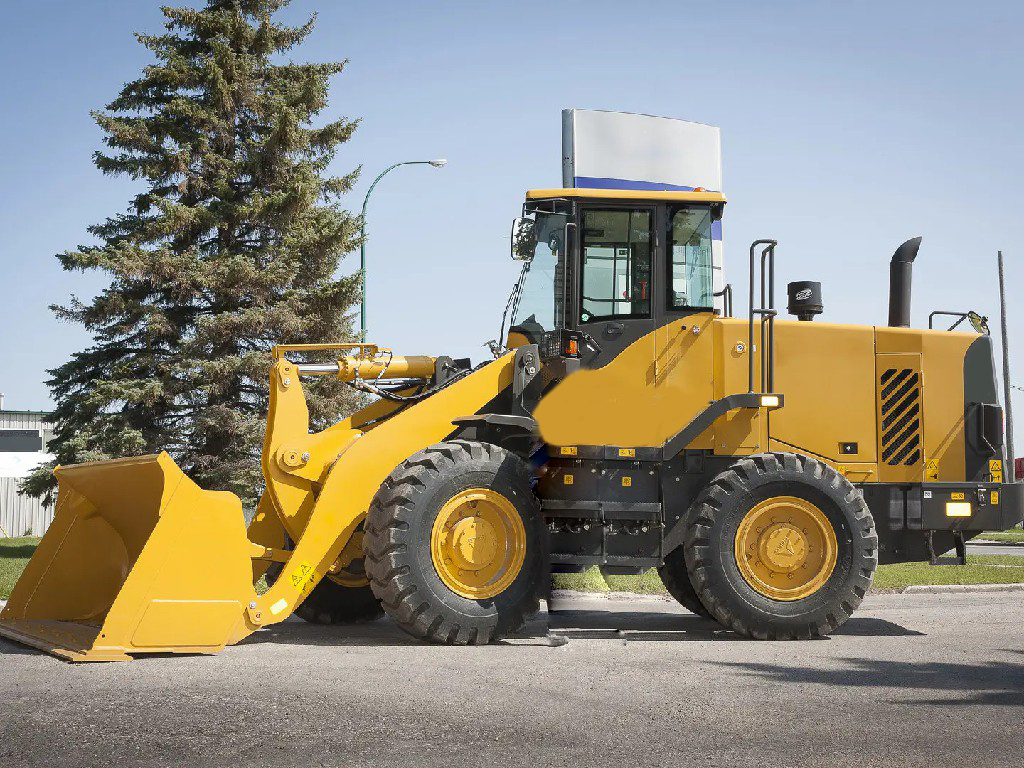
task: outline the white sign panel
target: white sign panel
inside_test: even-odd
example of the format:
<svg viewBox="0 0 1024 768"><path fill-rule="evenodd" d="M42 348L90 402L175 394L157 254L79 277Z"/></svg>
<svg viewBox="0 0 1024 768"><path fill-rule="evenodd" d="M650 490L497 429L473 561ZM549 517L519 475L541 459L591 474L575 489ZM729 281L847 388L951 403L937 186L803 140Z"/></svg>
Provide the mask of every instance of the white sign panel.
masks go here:
<svg viewBox="0 0 1024 768"><path fill-rule="evenodd" d="M637 114L595 110L563 109L563 187L570 188L613 189L654 191L688 191L698 188L713 191L723 191L720 134L718 127L695 122ZM721 220L712 224L712 284L714 292L719 293L724 285L723 267L724 257Z"/></svg>
<svg viewBox="0 0 1024 768"><path fill-rule="evenodd" d="M572 187L647 190L690 190L699 187L712 191L722 191L720 128L695 122L638 114L593 110L563 109L563 187Z"/></svg>

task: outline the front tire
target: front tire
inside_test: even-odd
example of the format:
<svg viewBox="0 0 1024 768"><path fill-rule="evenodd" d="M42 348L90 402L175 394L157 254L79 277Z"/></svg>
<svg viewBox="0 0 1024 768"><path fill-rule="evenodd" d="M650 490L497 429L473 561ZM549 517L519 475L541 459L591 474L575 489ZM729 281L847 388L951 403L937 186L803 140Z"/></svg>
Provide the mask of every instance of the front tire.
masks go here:
<svg viewBox="0 0 1024 768"><path fill-rule="evenodd" d="M364 543L365 565L374 594L380 599L386 612L405 630L417 638L449 644L485 644L517 630L537 608L544 577L543 530L539 504L532 492L530 467L514 454L491 444L467 441L448 441L428 448L410 457L392 472L377 493L368 511Z"/></svg>
<svg viewBox="0 0 1024 768"><path fill-rule="evenodd" d="M725 626L741 634L760 639L806 639L827 635L845 622L861 602L870 586L877 563L877 537L872 517L861 494L845 477L820 461L793 453L768 453L742 459L708 483L688 513L684 550L689 574L701 603Z"/></svg>

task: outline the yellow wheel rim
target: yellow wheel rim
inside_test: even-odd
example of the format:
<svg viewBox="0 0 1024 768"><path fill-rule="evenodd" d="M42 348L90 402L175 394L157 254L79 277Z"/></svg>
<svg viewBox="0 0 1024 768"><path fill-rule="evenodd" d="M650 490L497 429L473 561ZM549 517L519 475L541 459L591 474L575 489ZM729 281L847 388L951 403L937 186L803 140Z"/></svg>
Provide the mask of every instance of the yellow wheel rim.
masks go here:
<svg viewBox="0 0 1024 768"><path fill-rule="evenodd" d="M517 577L525 560L526 534L522 519L513 504L503 495L490 489L470 488L457 494L442 507L433 525L431 536L431 556L437 574L446 586L460 596L476 600L492 598L507 589Z"/></svg>
<svg viewBox="0 0 1024 768"><path fill-rule="evenodd" d="M825 514L815 505L805 499L789 496L778 496L759 502L745 515L738 528L735 540L735 558L741 575L754 590L768 598L783 601L799 600L817 592L830 577L836 564L838 547L834 529Z"/></svg>
<svg viewBox="0 0 1024 768"><path fill-rule="evenodd" d="M370 582L364 573L354 573L347 570L339 570L338 572L329 574L328 578L342 586L352 588L356 588L368 586Z"/></svg>
<svg viewBox="0 0 1024 768"><path fill-rule="evenodd" d="M361 522L359 527L346 544L335 563L336 568L331 570L328 574L328 578L342 586L353 588L358 588L368 586L370 582L366 576L362 566L364 533ZM351 567L359 561L356 568Z"/></svg>

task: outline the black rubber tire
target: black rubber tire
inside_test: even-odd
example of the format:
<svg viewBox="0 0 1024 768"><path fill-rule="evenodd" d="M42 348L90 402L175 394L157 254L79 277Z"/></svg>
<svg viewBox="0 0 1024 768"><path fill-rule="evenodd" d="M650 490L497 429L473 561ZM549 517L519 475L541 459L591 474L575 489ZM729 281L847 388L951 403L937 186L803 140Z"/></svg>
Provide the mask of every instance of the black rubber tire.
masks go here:
<svg viewBox="0 0 1024 768"><path fill-rule="evenodd" d="M339 584L328 577L321 580L312 591L294 611L295 615L310 623L325 625L364 623L381 618L384 614L384 610L369 585L358 587L350 587ZM274 562L267 570L265 575L268 586L272 585L279 577L284 565ZM293 545L289 538L285 547L291 549Z"/></svg>
<svg viewBox="0 0 1024 768"><path fill-rule="evenodd" d="M704 618L713 619L712 615L700 600L690 580L685 560L684 547L680 546L670 552L666 557L663 565L658 568L658 573L665 587L672 597L689 611Z"/></svg>
<svg viewBox="0 0 1024 768"><path fill-rule="evenodd" d="M827 635L843 624L858 607L870 586L877 563L877 537L873 519L860 491L834 469L814 459L793 453L766 453L743 458L711 481L702 491L687 514L684 553L690 577L701 602L722 625L746 636L762 639L807 639ZM827 517L835 533L838 547L837 561L830 577L818 590L805 598L791 601L774 600L755 591L740 574L735 555L735 537L741 520L754 505L765 499L782 495L796 496L815 504Z"/></svg>
<svg viewBox="0 0 1024 768"><path fill-rule="evenodd" d="M432 446L410 457L392 472L376 494L367 515L364 544L365 566L375 595L381 600L385 610L402 628L417 638L453 645L484 644L496 640L520 628L529 616L537 611L544 578L544 529L539 504L532 490L530 466L516 455L491 444L468 441L451 441ZM439 510L457 493L473 487L489 488L504 495L520 514L526 537L525 559L515 580L499 595L485 600L468 599L451 591L437 575L430 552L431 532Z"/></svg>

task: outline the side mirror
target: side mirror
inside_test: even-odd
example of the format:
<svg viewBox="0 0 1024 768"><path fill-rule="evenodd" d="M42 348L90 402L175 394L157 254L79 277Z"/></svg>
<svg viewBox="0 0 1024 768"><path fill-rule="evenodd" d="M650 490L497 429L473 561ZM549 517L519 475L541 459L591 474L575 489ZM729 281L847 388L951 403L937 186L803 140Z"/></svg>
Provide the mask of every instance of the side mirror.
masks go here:
<svg viewBox="0 0 1024 768"><path fill-rule="evenodd" d="M537 233L535 220L525 218L516 218L513 223L511 237L511 255L514 260L523 261L532 260L537 244Z"/></svg>

